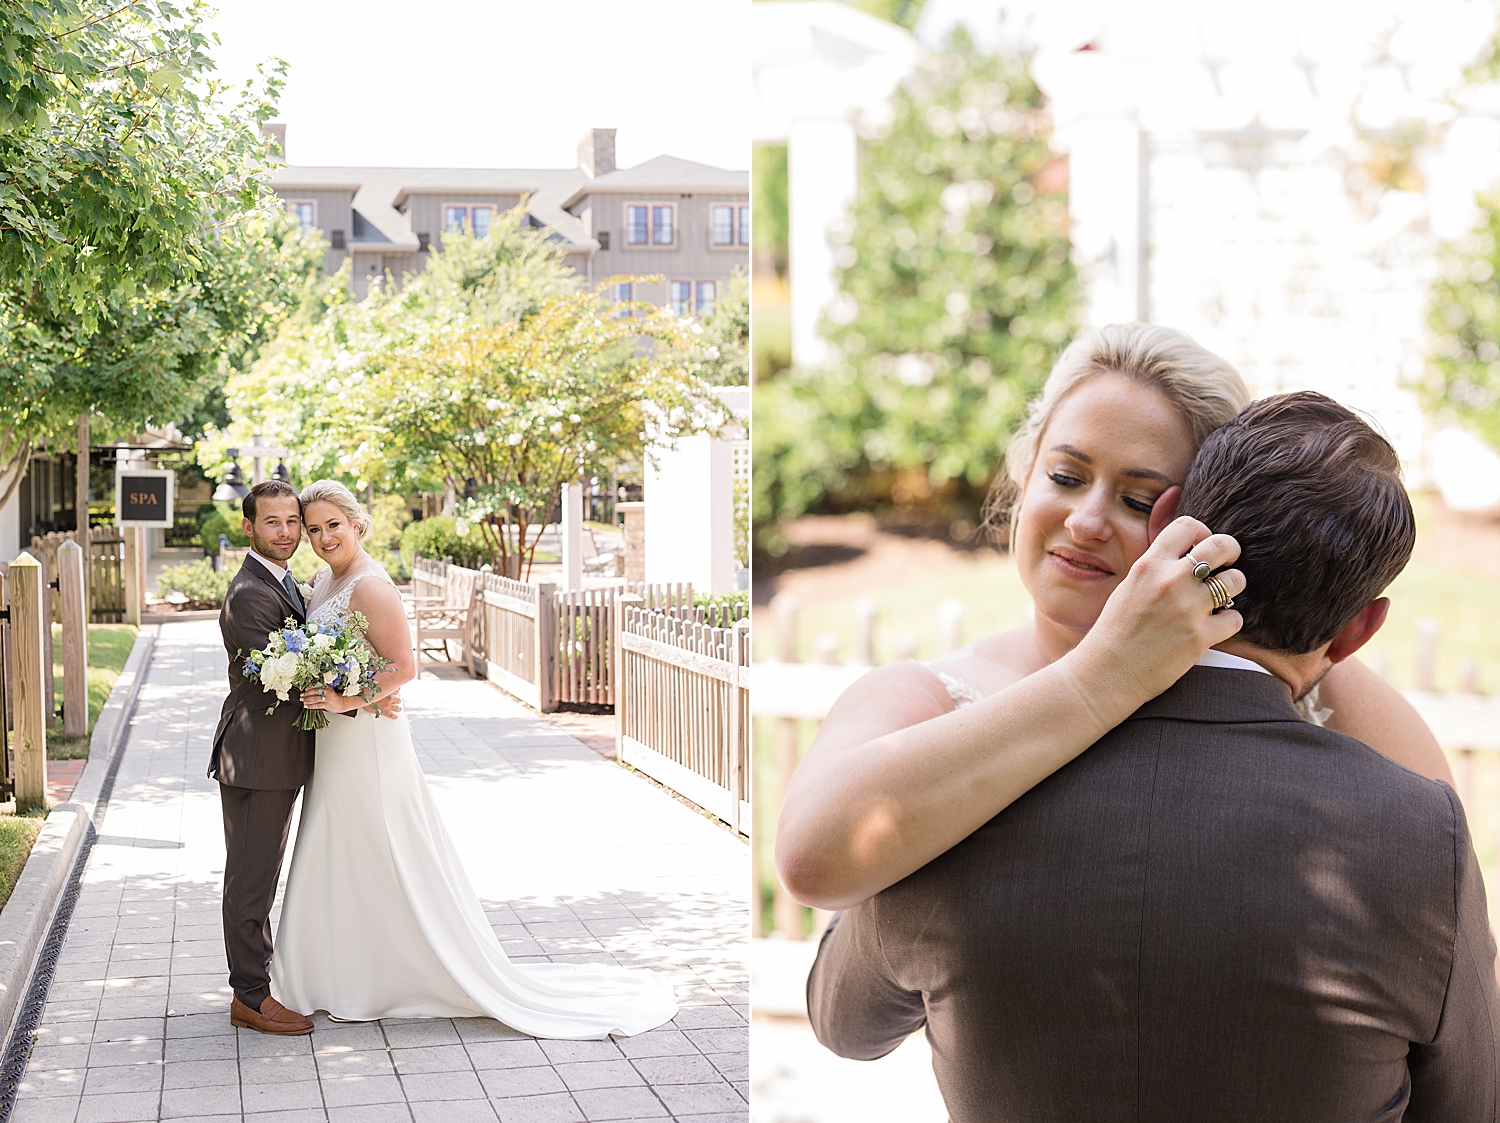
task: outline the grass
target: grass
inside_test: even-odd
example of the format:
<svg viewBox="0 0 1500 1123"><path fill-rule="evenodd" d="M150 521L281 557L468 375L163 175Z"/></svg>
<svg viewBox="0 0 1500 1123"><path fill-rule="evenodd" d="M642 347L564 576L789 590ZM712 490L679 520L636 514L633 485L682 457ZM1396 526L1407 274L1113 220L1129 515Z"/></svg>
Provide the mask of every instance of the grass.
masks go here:
<svg viewBox="0 0 1500 1123"><path fill-rule="evenodd" d="M43 824L45 816L44 813L27 816L0 816L0 909L6 903L20 875Z"/></svg>
<svg viewBox="0 0 1500 1123"><path fill-rule="evenodd" d="M132 625L112 624L90 624L88 630L88 732L80 737L63 737L61 721L56 719L49 723L47 757L53 760L86 758L89 754L89 740L95 722L124 666L134 642L138 628ZM55 699L57 708L61 707L64 687L61 626L53 625Z"/></svg>

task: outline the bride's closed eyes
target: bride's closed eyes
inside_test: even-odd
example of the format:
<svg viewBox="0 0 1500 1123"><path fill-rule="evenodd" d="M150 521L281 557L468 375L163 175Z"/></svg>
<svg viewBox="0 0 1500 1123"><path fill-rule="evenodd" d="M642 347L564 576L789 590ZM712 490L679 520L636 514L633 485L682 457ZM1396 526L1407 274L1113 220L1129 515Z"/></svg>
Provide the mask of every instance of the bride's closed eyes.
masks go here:
<svg viewBox="0 0 1500 1123"><path fill-rule="evenodd" d="M1057 486L1067 489L1071 489L1086 486L1087 481L1062 469L1058 468L1047 471L1047 477ZM1155 504L1156 498L1147 499L1123 494L1120 500L1127 509L1140 514L1149 515Z"/></svg>

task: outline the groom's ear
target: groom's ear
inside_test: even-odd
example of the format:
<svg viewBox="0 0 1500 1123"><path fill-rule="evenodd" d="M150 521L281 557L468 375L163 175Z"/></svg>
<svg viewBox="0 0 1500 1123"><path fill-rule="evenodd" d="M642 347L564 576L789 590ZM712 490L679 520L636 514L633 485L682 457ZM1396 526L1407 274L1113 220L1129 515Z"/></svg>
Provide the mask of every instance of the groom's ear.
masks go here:
<svg viewBox="0 0 1500 1123"><path fill-rule="evenodd" d="M1181 485L1173 485L1160 495L1153 506L1148 519L1148 545L1152 544L1161 531L1176 518L1182 493Z"/></svg>
<svg viewBox="0 0 1500 1123"><path fill-rule="evenodd" d="M1355 653L1376 634L1386 619L1390 605L1390 599L1382 597L1371 602L1342 630L1329 647L1327 656L1331 663L1339 663Z"/></svg>

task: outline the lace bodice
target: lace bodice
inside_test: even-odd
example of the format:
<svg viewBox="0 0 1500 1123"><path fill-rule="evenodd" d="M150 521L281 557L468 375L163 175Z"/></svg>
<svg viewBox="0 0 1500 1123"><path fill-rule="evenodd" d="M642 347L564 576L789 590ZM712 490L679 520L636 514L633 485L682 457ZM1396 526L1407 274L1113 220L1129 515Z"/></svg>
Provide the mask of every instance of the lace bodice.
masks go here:
<svg viewBox="0 0 1500 1123"><path fill-rule="evenodd" d="M395 584L380 565L372 563L336 582L332 578L332 571L328 569L321 570L314 578L313 592L307 617L310 623L336 619L348 610L354 588L364 578L376 576L387 583Z"/></svg>

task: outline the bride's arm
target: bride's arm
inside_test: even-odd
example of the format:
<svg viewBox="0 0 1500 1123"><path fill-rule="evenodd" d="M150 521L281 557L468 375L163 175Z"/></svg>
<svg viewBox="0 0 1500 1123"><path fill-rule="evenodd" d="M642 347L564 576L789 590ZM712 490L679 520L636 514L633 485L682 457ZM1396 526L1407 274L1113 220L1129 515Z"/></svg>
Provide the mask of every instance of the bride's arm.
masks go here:
<svg viewBox="0 0 1500 1123"><path fill-rule="evenodd" d="M365 616L367 623L366 640L377 655L391 663L391 668L377 675L375 701L385 698L416 677L416 665L407 618L399 594L393 586L382 580L367 579L360 581L351 594L349 608ZM312 690L303 693L304 707L325 709L330 712L345 712L370 703L372 699L359 696L345 697L337 693Z"/></svg>
<svg viewBox="0 0 1500 1123"><path fill-rule="evenodd" d="M1432 733L1415 709L1396 689L1356 658L1350 658L1335 665L1321 681L1318 704L1333 710L1326 727L1356 738L1413 771L1454 786L1454 779L1447 760Z"/></svg>
<svg viewBox="0 0 1500 1123"><path fill-rule="evenodd" d="M1203 586L1186 575L1181 558L1191 548L1197 557L1234 560L1239 548L1227 535L1212 536L1195 520L1181 519L1165 530L1112 595L1096 626L1072 653L1035 673L969 706L955 711L936 675L911 663L877 669L854 684L835 704L785 792L776 839L776 869L789 892L801 902L826 909L850 908L947 851L1044 778L1069 762L1150 699L1169 687L1209 648L1237 632L1243 621L1233 609L1214 615ZM1243 588L1243 576L1233 569L1220 575L1236 596Z"/></svg>

